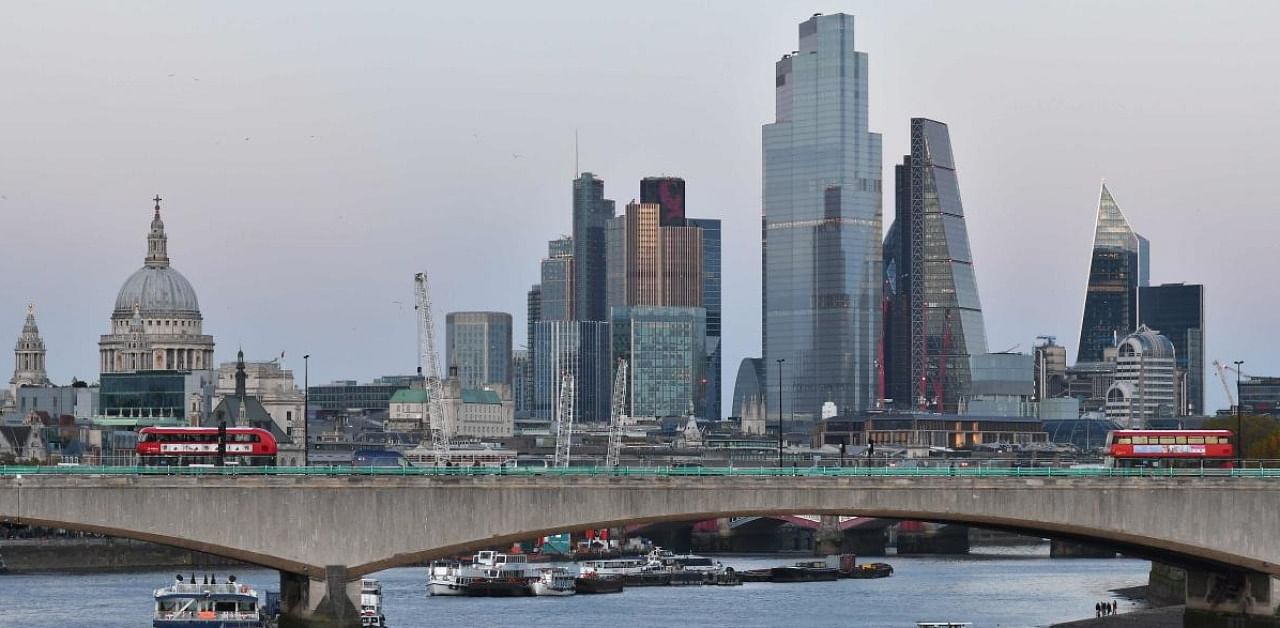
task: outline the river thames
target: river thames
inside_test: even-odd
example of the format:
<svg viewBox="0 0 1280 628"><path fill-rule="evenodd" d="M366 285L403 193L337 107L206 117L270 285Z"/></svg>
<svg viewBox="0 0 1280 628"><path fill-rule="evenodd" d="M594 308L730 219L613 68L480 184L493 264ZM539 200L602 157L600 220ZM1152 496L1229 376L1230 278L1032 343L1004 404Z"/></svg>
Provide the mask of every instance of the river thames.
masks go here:
<svg viewBox="0 0 1280 628"><path fill-rule="evenodd" d="M877 558L895 566L893 578L793 584L748 583L738 587L661 587L629 588L623 594L558 598L433 598L425 595L425 568L397 568L373 575L383 582L385 614L391 628L414 628L431 626L548 628L625 626L629 628L669 626L716 627L825 626L889 628L910 627L923 620L972 622L974 628L1043 626L1093 616L1094 603L1114 598L1110 590L1146 584L1149 562L1132 559L1049 559L1047 544L1021 547L976 547L970 556ZM152 589L168 584L175 574L169 571L74 574L14 574L0 577L0 628L58 627L139 628L150 626ZM772 556L721 556L717 558L736 570L785 564L804 557ZM278 573L266 569L234 570L239 580L263 590L279 588ZM1121 613L1136 608L1133 602L1120 600Z"/></svg>

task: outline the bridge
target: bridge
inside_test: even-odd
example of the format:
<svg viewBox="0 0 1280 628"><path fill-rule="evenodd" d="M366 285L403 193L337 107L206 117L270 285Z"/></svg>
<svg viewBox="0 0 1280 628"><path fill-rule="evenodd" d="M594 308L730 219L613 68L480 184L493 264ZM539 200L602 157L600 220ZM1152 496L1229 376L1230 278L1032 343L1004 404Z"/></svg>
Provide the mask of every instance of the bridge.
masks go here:
<svg viewBox="0 0 1280 628"><path fill-rule="evenodd" d="M626 471L619 470L501 473L491 470L426 470L374 472L303 469L240 470L229 473L138 474L126 470L88 469L36 474L0 469L0 519L31 525L67 528L187 548L280 570L286 619L314 626L354 626L359 577L374 572L562 531L652 522L767 515L847 515L957 523L1088 542L1189 568L1187 626L1217 626L1231 618L1260 626L1280 626L1280 472L1266 470L1189 473L1019 470L922 473L906 469Z"/></svg>

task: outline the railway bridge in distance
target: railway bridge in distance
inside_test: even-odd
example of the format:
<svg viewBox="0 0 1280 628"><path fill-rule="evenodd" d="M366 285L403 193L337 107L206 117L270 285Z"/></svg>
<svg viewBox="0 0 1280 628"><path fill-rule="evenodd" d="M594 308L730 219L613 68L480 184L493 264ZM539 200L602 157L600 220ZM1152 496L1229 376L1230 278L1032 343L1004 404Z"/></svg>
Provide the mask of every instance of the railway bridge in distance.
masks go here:
<svg viewBox="0 0 1280 628"><path fill-rule="evenodd" d="M758 515L847 515L960 523L1104 545L1131 554L1188 568L1186 626L1280 626L1280 477L1051 475L807 474L793 477L788 470L753 475L604 471L579 474L317 474L312 468L231 475L142 475L81 469L73 474L22 474L0 471L0 519L26 524L74 529L191 549L280 570L285 625L358 627L359 577L374 572L562 531L640 523Z"/></svg>

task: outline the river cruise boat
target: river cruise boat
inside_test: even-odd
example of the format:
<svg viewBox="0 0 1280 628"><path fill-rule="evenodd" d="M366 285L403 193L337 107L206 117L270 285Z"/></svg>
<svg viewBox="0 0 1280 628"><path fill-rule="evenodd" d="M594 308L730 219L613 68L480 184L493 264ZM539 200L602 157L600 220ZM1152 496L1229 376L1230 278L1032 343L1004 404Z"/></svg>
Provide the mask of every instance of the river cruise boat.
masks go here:
<svg viewBox="0 0 1280 628"><path fill-rule="evenodd" d="M648 554L647 571L687 572L717 574L723 571L723 565L709 558L692 554L677 554L660 548L656 548Z"/></svg>
<svg viewBox="0 0 1280 628"><path fill-rule="evenodd" d="M467 574L474 571L468 566L464 567L458 560L445 560L443 561L433 561L430 565L428 571L428 594L434 596L461 596L465 594L465 585L471 576Z"/></svg>
<svg viewBox="0 0 1280 628"><path fill-rule="evenodd" d="M576 594L575 577L563 568L544 568L539 571L539 577L531 583L530 588L534 596L568 596Z"/></svg>
<svg viewBox="0 0 1280 628"><path fill-rule="evenodd" d="M382 605L382 587L379 581L374 579L361 579L360 609L361 627L386 628L386 623Z"/></svg>
<svg viewBox="0 0 1280 628"><path fill-rule="evenodd" d="M199 583L193 574L188 581L179 574L172 584L154 591L155 609L152 628L263 628L264 624L260 612L258 592L250 586L236 582L235 576L228 576L225 582L219 583L215 576L205 576Z"/></svg>
<svg viewBox="0 0 1280 628"><path fill-rule="evenodd" d="M610 576L621 576L638 575L644 572L650 561L646 558L621 558L617 559L591 560L579 563L581 575Z"/></svg>
<svg viewBox="0 0 1280 628"><path fill-rule="evenodd" d="M524 554L507 554L491 551L481 551L474 555L470 563L463 563L455 561L437 561L432 563L429 571L428 592L432 595L460 595L486 597L500 597L529 595L532 582L539 578L539 574L533 571Z"/></svg>

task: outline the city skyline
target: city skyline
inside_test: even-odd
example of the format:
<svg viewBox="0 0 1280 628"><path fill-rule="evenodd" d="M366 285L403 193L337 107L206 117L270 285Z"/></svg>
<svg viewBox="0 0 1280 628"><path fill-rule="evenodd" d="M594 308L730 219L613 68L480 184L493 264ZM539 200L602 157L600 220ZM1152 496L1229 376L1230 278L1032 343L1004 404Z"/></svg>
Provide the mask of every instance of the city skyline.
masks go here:
<svg viewBox="0 0 1280 628"><path fill-rule="evenodd" d="M759 135L771 107L769 67L810 11L791 4L758 13L730 11L747 25L728 51L751 50L706 87L690 86L685 106L603 114L599 100L579 105L536 129L502 127L497 98L467 115L441 142L464 166L483 171L494 191L426 176L408 162L436 149L416 127L411 148L365 117L372 110L405 122L411 113L404 103L372 109L344 101L345 122L331 120L298 97L313 90L359 89L355 60L318 79L312 69L284 82L301 91L277 105L284 92L266 78L297 63L293 47L268 45L270 19L214 22L195 29L200 37L240 35L268 62L260 73L236 80L220 55L194 55L175 37L149 37L184 18L182 7L134 25L123 15L70 15L64 36L36 29L0 44L6 64L48 51L42 63L71 72L75 52L54 52L62 36L101 37L89 22L106 19L113 43L82 70L103 78L87 87L46 86L32 75L18 74L13 94L29 94L0 125L0 133L25 151L0 157L0 215L17 238L0 255L7 272L0 288L0 333L18 337L27 301L37 303L52 380L95 379L95 345L119 278L134 268L151 194L165 195L166 229L182 251L182 269L201 290L208 332L220 340L215 362L228 361L238 345L254 356L313 354L313 382L412 372L415 362L411 274L426 267L437 278L439 311L500 310L519 316L545 242L570 229L564 187L572 178L572 131L582 130L583 168L604 177L620 205L637 193L617 187L661 171L689 180L699 215L724 220L724 362L731 370L743 356L759 355ZM1276 123L1247 115L1239 127L1200 112L1233 113L1220 88L1207 107L1163 100L1167 70L1190 65L1150 33L1179 32L1176 14L1159 16L1139 36L1155 50L1111 61L1111 72L1093 78L1113 91L1049 102L1065 88L1084 90L1078 72L1101 67L1082 49L1081 69L1056 67L1066 88L1040 84L1021 67L1002 74L974 62L1001 46L988 41L954 49L949 68L974 73L974 90L924 99L912 82L932 69L893 37L904 30L904 10L855 6L843 8L858 18L859 49L871 55L871 129L884 134L886 155L905 153L904 122L917 113L947 120L955 137L991 349L1029 349L1035 334L1055 334L1069 346L1079 323L1098 180L1105 176L1131 218L1153 242L1152 284L1180 281L1206 285L1207 359L1244 359L1249 372L1276 373L1276 360L1244 339L1264 328L1265 312L1277 306L1276 294L1244 291L1250 269L1275 266L1277 253L1264 247L1271 222L1260 217L1264 187L1250 181L1249 153L1263 154ZM662 90L665 51L646 50L644 59L602 53L602 63L623 65L642 92ZM1211 28L1266 22L1255 14L1200 26L1208 31L1169 40L1218 43L1223 64L1259 31L1247 27L1229 42ZM914 27L975 32L983 20L941 7ZM1190 131L1200 151L1153 142L1171 118L1199 120ZM1105 55L1108 35L1137 22L1141 9L1123 6L1090 36ZM714 23L715 8L682 26L670 26L671 50L701 52L691 25ZM169 60L143 63L123 74L111 64L152 50L163 47ZM635 150L634 139L664 125L678 130L675 140ZM1046 120L1001 131L1001 122L1019 105ZM1267 90L1241 98L1251 111L1266 111L1277 95ZM241 81L262 82L262 101L223 95L244 87ZM1001 4L1009 22L1046 14ZM1225 405L1218 387L1208 385L1207 410ZM547 65L568 58L550 47L534 60ZM1012 78L1032 83L1015 90L989 91ZM1033 32L991 38L1029 44ZM1057 14L1069 24L1089 11L1082 8ZM725 120L703 129L702 108ZM376 65L387 47L355 59ZM1232 294L1248 295L1247 307L1233 307ZM602 38L621 26L605 18ZM314 16L308 24L321 27L334 17ZM133 49L113 38L147 40ZM474 255L497 236L489 255ZM328 41L308 31L306 44ZM1038 161L1036 173L1015 162Z"/></svg>

